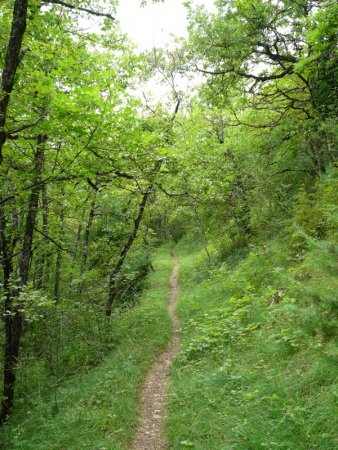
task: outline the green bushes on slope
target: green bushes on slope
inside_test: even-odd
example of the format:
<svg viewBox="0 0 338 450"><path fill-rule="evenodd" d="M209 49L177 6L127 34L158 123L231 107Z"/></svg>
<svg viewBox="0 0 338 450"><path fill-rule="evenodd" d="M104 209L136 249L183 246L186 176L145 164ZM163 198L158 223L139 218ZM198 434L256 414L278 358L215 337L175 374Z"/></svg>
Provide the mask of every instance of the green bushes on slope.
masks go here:
<svg viewBox="0 0 338 450"><path fill-rule="evenodd" d="M181 298L179 308L182 321L182 348L176 360L172 373L172 389L169 406L170 411L167 427L173 449L195 448L201 450L319 449L330 450L338 446L336 401L337 397L336 365L338 353L335 339L337 327L338 256L337 235L336 177L328 175L318 182L317 190L310 195L300 193L293 217L285 225L282 233L265 242L262 236L257 236L245 250L231 248L231 255L221 248L222 255L216 253L212 259L216 262L212 270L208 270L204 251L186 239L179 244L178 252L181 263Z"/></svg>

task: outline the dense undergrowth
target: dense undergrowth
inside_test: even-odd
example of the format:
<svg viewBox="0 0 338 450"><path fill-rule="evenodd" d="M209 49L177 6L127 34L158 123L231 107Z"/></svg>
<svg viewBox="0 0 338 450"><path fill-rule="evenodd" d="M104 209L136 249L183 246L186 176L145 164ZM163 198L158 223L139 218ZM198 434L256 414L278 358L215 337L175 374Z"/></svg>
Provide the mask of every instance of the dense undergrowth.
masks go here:
<svg viewBox="0 0 338 450"><path fill-rule="evenodd" d="M337 317L338 268L336 182L334 177L328 176L319 181L317 191L310 195L300 194L293 218L285 221L283 231L266 241L258 236L243 247L235 246L229 242L215 241L208 247L213 248L213 267L209 270L203 247L189 237L179 243L181 294L179 312L182 322L182 348L177 358L172 374L172 389L169 406L170 412L167 427L173 449L195 448L201 450L319 449L330 450L338 447L337 424L337 347L336 343Z"/></svg>
<svg viewBox="0 0 338 450"><path fill-rule="evenodd" d="M72 373L60 378L53 376L41 362L28 366L27 360L21 369L21 373L17 404L14 415L2 430L0 441L3 449L41 450L62 449L107 449L111 450L126 448L132 438L137 420L140 389L145 374L154 357L167 343L171 332L170 323L166 310L169 293L169 280L172 264L169 254L169 246L163 246L157 252L154 261L155 271L151 272L148 289L143 293L140 303L133 307L117 311L110 322L111 349L109 353L102 357L98 347L96 350L97 360L93 360L94 349L87 349L88 343L78 350L77 366L74 360ZM70 361L62 362L69 366Z"/></svg>

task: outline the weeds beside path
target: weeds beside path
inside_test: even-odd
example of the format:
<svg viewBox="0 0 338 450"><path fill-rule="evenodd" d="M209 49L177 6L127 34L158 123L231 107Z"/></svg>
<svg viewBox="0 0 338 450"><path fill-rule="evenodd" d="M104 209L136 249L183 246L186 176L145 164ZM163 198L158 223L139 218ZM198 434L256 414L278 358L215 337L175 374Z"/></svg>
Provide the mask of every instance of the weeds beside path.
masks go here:
<svg viewBox="0 0 338 450"><path fill-rule="evenodd" d="M320 279L303 278L292 284L292 277L284 278L288 268L280 249L272 257L268 252L274 249L275 241L267 242L263 252L259 244L246 252L239 247L221 259L214 257L213 269L209 270L203 244L187 237L178 243L177 248L180 264L180 298L177 309L181 322L180 330L181 346L170 373L170 388L166 429L171 450L332 450L338 448L337 421L337 345L333 335L324 335L323 328L331 317L310 306L305 284L311 280L314 291L329 299L335 285L328 269L321 273L328 286L325 291ZM285 286L283 297L278 303L271 304L271 295L277 292L280 285ZM300 271L301 267L297 260L293 267ZM285 279L289 283L281 284Z"/></svg>
<svg viewBox="0 0 338 450"><path fill-rule="evenodd" d="M123 450L129 447L138 421L138 408L142 383L156 354L160 354L167 347L171 334L171 323L167 313L168 299L170 294L169 277L172 270L172 261L169 255L171 243L160 247L154 256L153 264L156 270L149 275L149 287L143 293L139 304L120 313L117 311L112 318L111 328L113 349L97 367L79 368L78 372L60 383L54 385L51 377L41 375L39 382L40 390L31 391L31 404L24 403L20 408L20 399L11 419L0 432L0 449L13 450L67 450L90 449Z"/></svg>

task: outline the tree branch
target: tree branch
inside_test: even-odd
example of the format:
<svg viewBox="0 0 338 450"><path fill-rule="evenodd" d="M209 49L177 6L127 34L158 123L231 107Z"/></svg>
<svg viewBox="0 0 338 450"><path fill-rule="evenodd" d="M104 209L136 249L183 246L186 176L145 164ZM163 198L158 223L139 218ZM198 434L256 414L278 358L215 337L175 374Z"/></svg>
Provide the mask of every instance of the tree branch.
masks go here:
<svg viewBox="0 0 338 450"><path fill-rule="evenodd" d="M293 67L289 67L287 68L282 72L278 74L274 74L265 76L260 76L239 71L233 68L226 69L222 70L218 70L214 71L202 69L200 68L196 65L196 69L201 72L204 73L212 75L224 75L229 73L233 73L243 78L254 79L254 80L263 82L282 78L288 74L291 74L293 70Z"/></svg>
<svg viewBox="0 0 338 450"><path fill-rule="evenodd" d="M7 138L13 139L11 136L14 135L14 139L16 139L17 138L16 135L22 131L26 130L35 126L42 120L46 118L45 116L40 116L42 117L39 117L34 121L31 123L22 125L22 126L14 130L10 130L6 132Z"/></svg>
<svg viewBox="0 0 338 450"><path fill-rule="evenodd" d="M91 15L95 15L96 16L109 18L111 20L115 20L115 18L110 14L97 11L82 7L75 5L59 0L44 0L43 3L46 4L52 4L66 7L67 8L85 12Z"/></svg>
<svg viewBox="0 0 338 450"><path fill-rule="evenodd" d="M41 230L40 230L35 227L34 226L35 231L42 235L43 236L48 240L53 243L56 247L63 251L70 253L72 253L69 249L65 248L62 246L56 241L51 237Z"/></svg>

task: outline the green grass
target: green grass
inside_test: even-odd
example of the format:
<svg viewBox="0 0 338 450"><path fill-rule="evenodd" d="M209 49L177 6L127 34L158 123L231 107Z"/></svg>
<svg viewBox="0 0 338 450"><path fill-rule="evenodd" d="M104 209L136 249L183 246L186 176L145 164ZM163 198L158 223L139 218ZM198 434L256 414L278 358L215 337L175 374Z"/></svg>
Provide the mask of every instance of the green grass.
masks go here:
<svg viewBox="0 0 338 450"><path fill-rule="evenodd" d="M81 374L74 375L58 385L54 393L40 395L37 390L33 394L36 398L32 399L33 408L28 411L19 407L21 399L18 399L16 411L10 421L2 430L1 441L3 450L40 450L105 449L109 450L126 449L134 434L138 416L140 392L143 379L153 359L167 345L171 332L170 322L166 311L169 295L169 278L172 267L170 252L170 246L164 246L157 252L154 262L155 272L150 273L150 287L143 294L140 304L112 319L113 341L118 342L117 346L104 360L100 365ZM42 378L41 382L45 383L49 381Z"/></svg>
<svg viewBox="0 0 338 450"><path fill-rule="evenodd" d="M181 267L180 272L181 296L178 310L181 318L182 347L172 370L167 428L172 449L225 450L283 450L312 449L331 450L338 448L337 403L338 389L336 375L337 347L332 339L328 339L320 333L308 333L307 315L311 318L313 314L293 300L284 299L276 305L268 306L274 289L272 271L267 261L253 256L240 259L232 257L208 274L203 251L185 239L177 247ZM260 279L259 286L254 284L255 279ZM264 272L267 282L264 286Z"/></svg>
<svg viewBox="0 0 338 450"><path fill-rule="evenodd" d="M300 262L289 262L278 242L267 243L264 250L259 246L250 250L236 249L218 256L213 249L214 268L208 271L206 256L198 242L184 239L177 246L180 269L181 296L178 307L181 323L182 346L172 369L167 430L172 449L225 450L316 450L332 450L338 447L337 432L337 391L336 373L337 349L331 329L321 326L329 320L334 324L329 293L333 291L332 271L315 262L311 252ZM140 391L143 379L154 358L168 343L171 331L166 310L169 296L169 277L172 267L169 244L158 250L154 263L156 270L149 275L149 287L143 294L140 304L123 312L118 312L112 322L112 341L116 347L94 368L85 367L83 373L74 374L48 391L45 385L49 379L43 371L36 370L37 378L30 391L34 398L20 406L20 395L12 418L2 430L2 448L8 450L70 450L74 449L107 450L127 449L134 434L139 412ZM284 288L281 299L271 306L271 297L282 284ZM321 297L327 302L317 305L309 299ZM305 276L308 265L311 269L312 278ZM326 264L332 261L326 256Z"/></svg>

